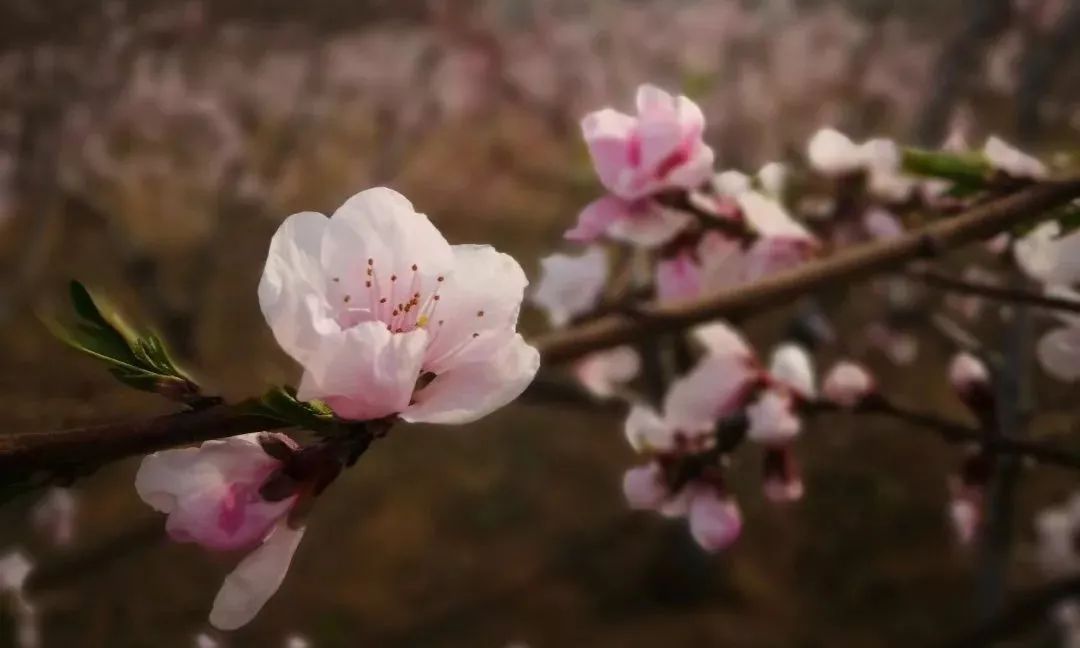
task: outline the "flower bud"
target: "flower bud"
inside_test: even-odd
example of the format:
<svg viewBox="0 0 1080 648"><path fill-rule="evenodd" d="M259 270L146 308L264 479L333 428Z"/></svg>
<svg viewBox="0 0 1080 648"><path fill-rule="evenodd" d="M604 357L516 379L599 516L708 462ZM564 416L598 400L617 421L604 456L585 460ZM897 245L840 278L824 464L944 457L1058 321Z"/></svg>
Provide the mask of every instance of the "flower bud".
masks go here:
<svg viewBox="0 0 1080 648"><path fill-rule="evenodd" d="M842 407L849 408L856 408L865 398L876 390L874 378L865 368L856 363L848 361L841 361L831 368L824 379L822 391L825 399Z"/></svg>
<svg viewBox="0 0 1080 648"><path fill-rule="evenodd" d="M972 411L980 416L992 413L994 404L994 398L990 372L982 361L970 353L963 352L956 355L951 362L948 370L949 382L957 394Z"/></svg>

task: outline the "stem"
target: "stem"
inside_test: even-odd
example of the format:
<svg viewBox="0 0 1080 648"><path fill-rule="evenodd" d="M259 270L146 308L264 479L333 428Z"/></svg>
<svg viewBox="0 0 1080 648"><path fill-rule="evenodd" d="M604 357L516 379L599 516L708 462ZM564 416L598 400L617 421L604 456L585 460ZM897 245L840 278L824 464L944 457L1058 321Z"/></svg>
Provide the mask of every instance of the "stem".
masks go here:
<svg viewBox="0 0 1080 648"><path fill-rule="evenodd" d="M561 363L591 352L649 338L658 332L684 328L700 322L749 314L790 303L794 298L823 287L866 279L878 273L897 268L914 259L935 256L943 251L992 236L1016 224L1030 220L1046 210L1080 196L1080 179L1040 184L977 207L953 218L933 223L891 240L864 244L757 282L704 299L668 306L648 305L633 316L611 315L572 329L550 333L534 341L546 363Z"/></svg>
<svg viewBox="0 0 1080 648"><path fill-rule="evenodd" d="M905 275L935 288L947 291L979 296L1000 301L1038 306L1067 312L1080 313L1080 300L1053 297L1018 288L1004 287L962 280L934 270L909 270Z"/></svg>

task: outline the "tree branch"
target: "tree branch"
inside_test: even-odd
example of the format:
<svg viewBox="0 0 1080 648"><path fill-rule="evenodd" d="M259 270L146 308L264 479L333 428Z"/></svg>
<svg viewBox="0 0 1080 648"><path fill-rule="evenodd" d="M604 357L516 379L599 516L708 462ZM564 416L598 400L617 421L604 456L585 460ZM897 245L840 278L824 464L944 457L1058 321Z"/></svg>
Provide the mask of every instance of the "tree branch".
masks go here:
<svg viewBox="0 0 1080 648"><path fill-rule="evenodd" d="M999 301L1032 305L1067 312L1080 313L1080 300L1054 297L1018 288L1011 288L962 280L938 271L923 269L909 271L904 274L931 287L951 292L973 295Z"/></svg>
<svg viewBox="0 0 1080 648"><path fill-rule="evenodd" d="M1016 599L1001 612L964 635L942 645L948 648L983 648L1017 635L1032 625L1043 621L1047 612L1055 605L1073 597L1080 596L1080 577L1071 577L1029 591Z"/></svg>
<svg viewBox="0 0 1080 648"><path fill-rule="evenodd" d="M546 364L562 363L589 353L649 338L657 333L715 319L735 317L782 305L807 292L828 286L866 279L874 274L897 268L912 260L934 256L943 251L992 236L1045 211L1080 196L1080 178L1036 185L1001 199L986 203L950 219L939 221L890 240L865 244L820 260L713 297L669 306L649 306L641 308L635 316L612 315L575 328L550 333L534 341Z"/></svg>
<svg viewBox="0 0 1080 648"><path fill-rule="evenodd" d="M647 339L661 332L679 330L699 322L748 314L788 303L795 297L827 286L864 279L916 259L986 238L1080 195L1080 178L1040 184L978 207L956 217L937 222L890 241L866 244L744 287L712 297L667 307L647 306L634 315L609 315L565 331L550 333L534 341L546 365L560 364L596 351ZM184 412L140 421L92 426L67 430L0 435L0 486L75 477L106 462L186 444L285 426L280 421L247 415L241 406L219 406L196 412ZM1080 460L1036 445L1002 439L996 449L1002 452L1013 452L1045 462L1080 468ZM961 431L952 431L953 438L971 441Z"/></svg>

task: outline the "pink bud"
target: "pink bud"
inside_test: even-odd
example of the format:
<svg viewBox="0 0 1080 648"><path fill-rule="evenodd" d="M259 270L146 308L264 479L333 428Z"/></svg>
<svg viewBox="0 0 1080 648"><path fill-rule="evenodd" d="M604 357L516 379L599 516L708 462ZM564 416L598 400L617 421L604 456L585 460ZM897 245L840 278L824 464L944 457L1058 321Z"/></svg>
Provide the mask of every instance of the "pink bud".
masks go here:
<svg viewBox="0 0 1080 648"><path fill-rule="evenodd" d="M659 510L671 494L663 479L663 471L659 464L654 461L648 464L632 468L624 474L623 483L623 491L630 508L644 510Z"/></svg>
<svg viewBox="0 0 1080 648"><path fill-rule="evenodd" d="M965 352L960 352L954 357L949 366L948 373L949 381L955 391L968 407L977 414L991 414L994 400L990 372L984 363L972 354Z"/></svg>
<svg viewBox="0 0 1080 648"><path fill-rule="evenodd" d="M832 367L826 375L822 388L824 399L846 408L853 408L876 389L874 378L865 368L856 363L848 361L841 361Z"/></svg>
<svg viewBox="0 0 1080 648"><path fill-rule="evenodd" d="M689 506L689 522L691 533L696 542L706 551L713 552L725 549L735 542L741 533L742 525L741 513L735 501L717 489L704 485L697 485Z"/></svg>
<svg viewBox="0 0 1080 648"><path fill-rule="evenodd" d="M802 498L805 488L796 462L789 448L783 447L774 447L766 449L763 461L763 488L766 498L775 503L786 503L796 501Z"/></svg>

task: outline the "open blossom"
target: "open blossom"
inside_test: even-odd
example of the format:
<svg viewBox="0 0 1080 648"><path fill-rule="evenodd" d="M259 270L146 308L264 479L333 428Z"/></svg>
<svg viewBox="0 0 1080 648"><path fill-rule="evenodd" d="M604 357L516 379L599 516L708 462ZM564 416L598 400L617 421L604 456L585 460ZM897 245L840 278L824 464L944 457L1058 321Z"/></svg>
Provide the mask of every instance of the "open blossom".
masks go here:
<svg viewBox="0 0 1080 648"><path fill-rule="evenodd" d="M271 503L261 495L261 488L282 466L282 462L263 450L261 434L249 434L221 440L207 441L197 448L187 448L158 452L144 458L136 477L136 489L142 499L156 509L167 514L166 530L175 541L196 543L213 550L254 549L226 579L210 614L210 622L219 629L234 629L249 622L281 584L303 530L289 528L288 515L297 501L296 494ZM290 448L293 443L283 435L267 435Z"/></svg>
<svg viewBox="0 0 1080 648"><path fill-rule="evenodd" d="M1049 172L1045 165L1036 158L1023 152L996 136L992 136L987 139L983 149L983 155L992 168L1013 178L1022 179L1040 180L1046 178Z"/></svg>
<svg viewBox="0 0 1080 648"><path fill-rule="evenodd" d="M690 373L674 382L665 396L662 414L645 405L634 405L625 423L626 435L632 446L639 451L650 452L680 451L705 448L711 444L714 426L719 419L738 411L760 374L749 347L736 332L723 323L713 323L695 328L694 335L706 347L706 353Z"/></svg>
<svg viewBox="0 0 1080 648"><path fill-rule="evenodd" d="M825 399L842 407L853 408L874 391L875 385L872 375L863 367L856 363L848 361L841 361L834 365L826 374L822 388L822 392Z"/></svg>
<svg viewBox="0 0 1080 648"><path fill-rule="evenodd" d="M469 423L509 403L525 389L539 368L539 354L514 331L527 280L516 260L485 245L450 245L424 215L416 212L404 196L383 187L353 195L329 218L311 211L290 216L274 235L259 290L260 305L279 345L305 368L297 396L303 400L322 399L342 418L368 421L396 414L411 422Z"/></svg>
<svg viewBox="0 0 1080 648"><path fill-rule="evenodd" d="M544 309L552 326L557 327L565 326L575 317L593 309L601 297L608 275L607 254L599 247L591 247L579 255L553 254L541 259L541 278L533 293L532 301Z"/></svg>
<svg viewBox="0 0 1080 648"><path fill-rule="evenodd" d="M582 129L594 166L603 185L614 195L631 202L672 188L694 189L706 181L711 174L714 157L712 149L703 142L705 120L700 108L685 96L675 97L652 85L643 85L638 88L636 100L637 115L633 116L608 108L588 114L582 121Z"/></svg>

